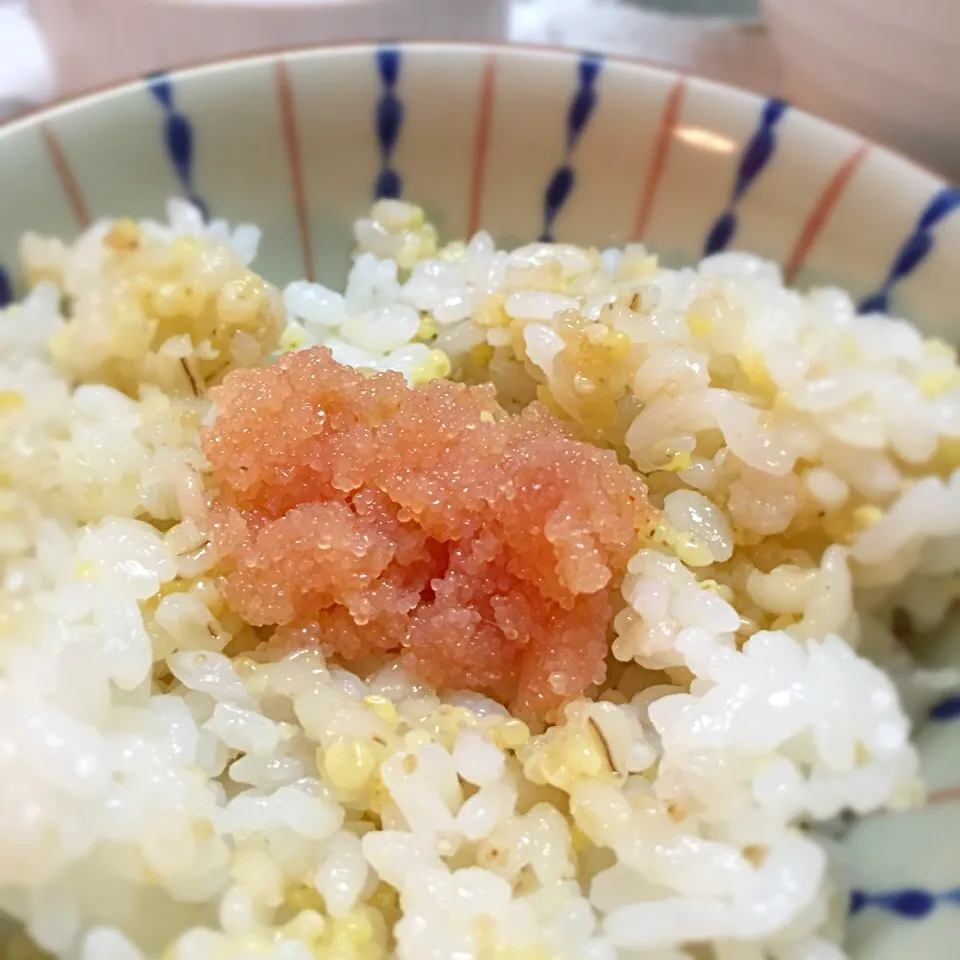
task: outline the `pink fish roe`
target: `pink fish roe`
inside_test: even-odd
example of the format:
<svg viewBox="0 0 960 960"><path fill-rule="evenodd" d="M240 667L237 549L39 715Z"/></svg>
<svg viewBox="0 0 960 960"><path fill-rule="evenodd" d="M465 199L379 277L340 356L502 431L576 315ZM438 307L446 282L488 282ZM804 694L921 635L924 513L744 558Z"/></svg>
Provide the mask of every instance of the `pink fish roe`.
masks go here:
<svg viewBox="0 0 960 960"><path fill-rule="evenodd" d="M634 551L637 531L649 522L650 509L642 481L610 453L573 439L559 420L535 404L513 417L499 408L492 389L437 380L411 389L400 374L365 375L336 363L325 348L290 353L268 368L233 372L212 395L221 412L203 441L216 491L212 506L214 538L224 566L223 591L227 602L253 625L278 625L277 642L302 643L307 637L349 661L401 649L414 670L434 686L485 692L527 718L545 718L602 676L611 610L610 589Z"/></svg>

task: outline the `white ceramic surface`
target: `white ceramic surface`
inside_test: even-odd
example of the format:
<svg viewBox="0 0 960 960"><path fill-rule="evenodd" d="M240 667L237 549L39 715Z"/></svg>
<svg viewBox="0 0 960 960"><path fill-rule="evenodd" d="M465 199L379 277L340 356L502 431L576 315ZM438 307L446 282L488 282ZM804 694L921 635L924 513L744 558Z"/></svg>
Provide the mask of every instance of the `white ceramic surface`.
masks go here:
<svg viewBox="0 0 960 960"><path fill-rule="evenodd" d="M960 180L960 2L956 0L762 0L771 35L781 59L786 96L798 106L845 125L907 153L953 179Z"/></svg>
<svg viewBox="0 0 960 960"><path fill-rule="evenodd" d="M39 30L20 0L0 0L0 122L17 115L31 104L42 102L53 93L52 66Z"/></svg>

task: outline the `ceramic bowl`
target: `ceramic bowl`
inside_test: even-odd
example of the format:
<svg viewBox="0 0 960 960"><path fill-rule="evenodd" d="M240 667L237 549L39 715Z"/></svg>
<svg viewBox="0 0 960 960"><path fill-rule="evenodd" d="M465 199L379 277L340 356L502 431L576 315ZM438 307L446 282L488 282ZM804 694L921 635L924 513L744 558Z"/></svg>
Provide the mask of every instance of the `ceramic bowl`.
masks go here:
<svg viewBox="0 0 960 960"><path fill-rule="evenodd" d="M960 180L960 4L952 0L804 0L762 0L772 39L781 58L786 96L804 108L901 149L956 180Z"/></svg>
<svg viewBox="0 0 960 960"><path fill-rule="evenodd" d="M960 280L960 193L901 158L777 101L641 65L566 52L427 43L384 47L329 48L242 60L144 80L37 114L0 130L0 178L16 188L0 190L0 286L7 297L15 285L18 236L28 228L70 236L100 215L157 216L169 194L184 194L213 215L258 222L266 232L258 268L278 284L307 275L336 285L343 277L352 244L350 224L378 193L399 194L423 204L447 237L463 236L482 224L508 245L546 236L587 245L643 240L675 265L727 247L750 250L782 262L787 278L801 285L831 281L848 287L867 309L880 305L915 320L926 332L956 338ZM849 948L856 960L955 960L960 929L960 697L947 697L918 735L933 802L922 810L858 822L844 836L853 886ZM935 663L960 663L960 643L955 632L930 654Z"/></svg>

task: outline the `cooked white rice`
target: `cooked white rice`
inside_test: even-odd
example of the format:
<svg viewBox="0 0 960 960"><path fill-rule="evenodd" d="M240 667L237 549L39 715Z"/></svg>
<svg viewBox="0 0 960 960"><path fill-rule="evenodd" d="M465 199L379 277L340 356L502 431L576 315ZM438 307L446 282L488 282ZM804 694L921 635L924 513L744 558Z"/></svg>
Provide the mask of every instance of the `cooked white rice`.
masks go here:
<svg viewBox="0 0 960 960"><path fill-rule="evenodd" d="M285 290L284 350L325 343L343 364L401 371L414 383L449 374L495 381L505 404L541 400L645 473L661 516L656 536L629 562L607 683L566 707L565 721L536 736L495 702L463 691L438 694L388 662L362 678L308 650L281 658L221 603L206 532L200 428L210 413L204 383L264 358L284 323L281 295L248 271L259 237L253 227L204 226L196 210L173 202L169 224L100 223L72 246L30 235L22 250L34 291L0 316L0 563L0 907L23 925L7 952L27 956L26 939L54 956L99 960L252 958L348 960L832 960L842 957L843 878L811 822L918 802L923 792L893 669L911 708L954 677L916 674L892 627L899 610L922 632L941 621L960 584L960 381L954 350L894 318L860 316L841 290L788 291L775 266L741 254L716 255L692 269L664 270L642 246L601 252L541 243L502 253L485 233L438 250L436 233L414 206L384 201L356 229L360 251L342 294L302 281Z"/></svg>

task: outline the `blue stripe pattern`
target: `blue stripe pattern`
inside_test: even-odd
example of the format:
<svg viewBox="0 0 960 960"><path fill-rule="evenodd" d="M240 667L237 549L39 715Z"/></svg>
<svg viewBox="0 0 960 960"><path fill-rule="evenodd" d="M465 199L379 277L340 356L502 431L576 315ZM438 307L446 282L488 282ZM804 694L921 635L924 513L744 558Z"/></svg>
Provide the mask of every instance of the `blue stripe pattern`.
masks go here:
<svg viewBox="0 0 960 960"><path fill-rule="evenodd" d="M374 199L395 199L402 195L403 188L401 175L392 165L393 154L400 135L404 117L404 106L397 94L397 87L402 65L402 54L398 48L390 46L378 48L375 57L381 85L381 93L375 108L375 129L380 155L381 166L374 188Z"/></svg>
<svg viewBox="0 0 960 960"><path fill-rule="evenodd" d="M8 272L0 265L0 308L3 308L12 303L14 298L12 285Z"/></svg>
<svg viewBox="0 0 960 960"><path fill-rule="evenodd" d="M935 243L934 228L960 206L960 190L953 187L943 187L934 194L919 218L912 232L900 248L881 286L875 292L864 298L858 307L861 313L890 312L890 297L895 287L916 270L929 255Z"/></svg>
<svg viewBox="0 0 960 960"><path fill-rule="evenodd" d="M849 914L854 916L869 908L879 909L904 919L916 921L924 919L939 907L945 905L960 906L960 888L955 888L940 892L934 892L921 888L904 888L889 891L873 892L854 890L851 895L849 905Z"/></svg>
<svg viewBox="0 0 960 960"><path fill-rule="evenodd" d="M953 694L936 704L931 710L929 715L931 720L943 722L960 719L960 694Z"/></svg>
<svg viewBox="0 0 960 960"><path fill-rule="evenodd" d="M737 205L772 159L777 146L776 129L786 112L789 105L782 99L770 98L765 103L761 112L756 130L746 146L740 159L729 204L716 220L708 233L704 246L704 257L725 250L734 238L738 228L736 209Z"/></svg>
<svg viewBox="0 0 960 960"><path fill-rule="evenodd" d="M540 241L553 243L553 230L555 222L575 186L576 176L571 164L574 151L589 123L598 101L597 82L603 67L602 56L585 52L578 61L578 77L577 88L569 106L566 121L566 133L563 159L551 178L546 189L543 202L543 223Z"/></svg>
<svg viewBox="0 0 960 960"><path fill-rule="evenodd" d="M194 136L192 126L188 118L178 110L175 103L173 82L166 72L156 72L147 77L146 82L149 90L163 109L164 113L163 138L166 151L177 176L184 197L200 210L206 220L209 215L208 207L196 191L194 184L193 162L194 158Z"/></svg>

